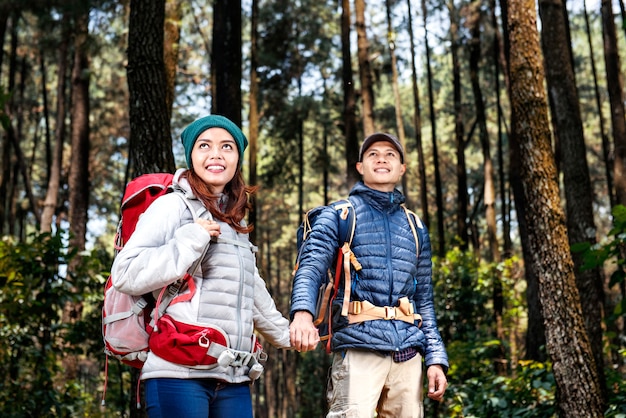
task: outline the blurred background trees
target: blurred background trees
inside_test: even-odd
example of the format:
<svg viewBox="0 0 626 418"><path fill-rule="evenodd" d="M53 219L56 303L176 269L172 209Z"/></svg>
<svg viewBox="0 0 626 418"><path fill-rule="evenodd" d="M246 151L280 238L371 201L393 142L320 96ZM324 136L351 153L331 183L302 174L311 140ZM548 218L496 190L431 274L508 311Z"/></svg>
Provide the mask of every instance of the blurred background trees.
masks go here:
<svg viewBox="0 0 626 418"><path fill-rule="evenodd" d="M372 131L388 131L401 138L407 149L407 173L401 186L411 206L428 225L433 242L435 295L441 330L450 353L449 392L440 406L426 400L426 416L469 417L625 416L626 410L624 231L626 128L622 63L626 35L623 3L572 1L391 0L326 2L322 1L183 2L179 0L0 0L0 202L0 337L0 415L5 416L143 416L143 410L134 408L136 372L111 360L106 407L100 407L105 364L100 335L100 306L105 275L111 263L119 203L126 181L142 173L173 170L186 164L178 137L185 124L206 113L221 113L241 124L251 143L244 160L246 179L260 187L250 219L256 226L252 240L259 246L258 266L281 310L288 314L297 225L306 210L345 196L358 178L354 168L361 139ZM331 360L321 349L304 355L267 348L271 356L263 377L253 386L257 418L324 416L326 372Z"/></svg>

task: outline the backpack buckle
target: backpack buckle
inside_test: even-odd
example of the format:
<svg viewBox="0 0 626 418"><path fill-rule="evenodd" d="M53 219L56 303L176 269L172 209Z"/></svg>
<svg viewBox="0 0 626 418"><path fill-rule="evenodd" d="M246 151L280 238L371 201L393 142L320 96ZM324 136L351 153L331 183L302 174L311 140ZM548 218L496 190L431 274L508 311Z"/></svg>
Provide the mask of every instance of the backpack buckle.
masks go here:
<svg viewBox="0 0 626 418"><path fill-rule="evenodd" d="M384 307L385 311L385 315L384 319L389 320L391 320L395 318L396 316L396 308L394 307L390 307L386 306Z"/></svg>

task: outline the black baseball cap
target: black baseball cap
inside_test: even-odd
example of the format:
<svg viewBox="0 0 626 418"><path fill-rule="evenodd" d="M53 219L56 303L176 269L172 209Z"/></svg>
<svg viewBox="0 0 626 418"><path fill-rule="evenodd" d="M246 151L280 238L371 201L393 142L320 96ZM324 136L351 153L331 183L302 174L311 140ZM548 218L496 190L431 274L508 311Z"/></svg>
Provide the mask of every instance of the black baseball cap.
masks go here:
<svg viewBox="0 0 626 418"><path fill-rule="evenodd" d="M394 136L386 133L378 132L365 138L360 149L359 156L359 162L363 161L363 154L373 143L383 141L391 143L397 150L400 153L401 163L404 163L404 151L402 146L398 139Z"/></svg>

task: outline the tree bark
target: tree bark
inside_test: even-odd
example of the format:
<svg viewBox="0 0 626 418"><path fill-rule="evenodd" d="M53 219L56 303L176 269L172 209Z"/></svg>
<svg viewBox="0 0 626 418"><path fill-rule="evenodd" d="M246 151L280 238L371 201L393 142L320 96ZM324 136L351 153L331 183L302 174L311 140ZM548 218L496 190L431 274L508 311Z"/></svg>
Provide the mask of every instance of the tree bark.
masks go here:
<svg viewBox="0 0 626 418"><path fill-rule="evenodd" d="M365 138L376 131L374 115L374 99L371 69L368 48L369 49L366 31L365 14L365 0L355 0L355 5L356 25L359 69L361 88L360 92L362 104L362 114L363 132Z"/></svg>
<svg viewBox="0 0 626 418"><path fill-rule="evenodd" d="M213 11L213 35L211 57L212 90L213 94L211 112L225 116L241 127L242 116L241 118L242 98L241 90L242 58L241 16L242 14L241 1L223 0L215 0Z"/></svg>
<svg viewBox="0 0 626 418"><path fill-rule="evenodd" d="M464 251L468 249L470 236L469 232L468 213L467 172L465 156L466 141L464 135L463 108L461 94L461 73L459 55L459 46L460 48L458 13L453 0L451 0L446 3L448 9L450 22L450 55L452 62L453 94L454 114L455 127L454 132L457 159L456 166L457 192L457 234L460 240L459 247Z"/></svg>
<svg viewBox="0 0 626 418"><path fill-rule="evenodd" d="M385 0L388 31L388 43L391 61L392 81L391 79L394 98L396 122L397 136L404 150L404 163L407 164L407 171L401 178L402 189L404 193L406 201L405 202L408 207L412 207L411 198L409 191L409 186L408 179L410 175L410 167L408 162L410 161L409 154L406 144L405 132L403 118L402 105L398 83L398 77L397 62L395 50L396 46L395 43L396 33L394 29L391 14L391 7L390 0Z"/></svg>
<svg viewBox="0 0 626 418"><path fill-rule="evenodd" d="M257 72L258 60L258 28L259 0L252 0L251 11L251 28L250 37L251 41L250 52L250 81L249 104L249 126L248 130L249 150L249 186L256 186L258 182L257 177L257 152L258 148L259 114L258 102L259 88L259 81ZM253 196L251 202L252 208L249 213L249 224L255 225L257 218L257 198ZM257 231L255 227L250 233L250 238L251 242L257 243Z"/></svg>
<svg viewBox="0 0 626 418"><path fill-rule="evenodd" d="M347 181L350 188L361 178L356 168L356 164L358 160L359 150L359 143L357 133L358 130L356 116L356 102L353 75L351 56L351 44L350 40L351 26L350 0L342 0L341 31L342 57L343 110L343 117L345 144L345 155L347 166Z"/></svg>
<svg viewBox="0 0 626 418"><path fill-rule="evenodd" d="M512 243L510 233L510 202L505 173L503 134L504 117L501 102L500 76L503 73L502 68L506 69L505 61L503 57L501 36L496 15L496 5L495 0L490 0L489 3L491 24L494 32L492 48L494 68L494 86L496 98L497 126L497 153L498 167L499 189L501 206L501 210L503 245L503 257L507 258L511 255L512 249Z"/></svg>
<svg viewBox="0 0 626 418"><path fill-rule="evenodd" d="M168 113L168 117L171 121L173 104L175 96L176 77L178 61L180 34L182 17L181 4L180 0L166 0L165 7L164 42L164 60L166 88L166 104Z"/></svg>
<svg viewBox="0 0 626 418"><path fill-rule="evenodd" d="M127 180L146 173L161 172L172 172L176 169L173 155L171 130L166 97L167 90L164 61L164 30L165 0L131 0L130 11L128 43L128 60L127 73L130 107L130 147Z"/></svg>
<svg viewBox="0 0 626 418"><path fill-rule="evenodd" d="M599 133L602 140L603 159L605 164L604 168L607 184L607 193L611 207L615 206L615 195L613 183L613 156L611 152L610 142L605 127L605 120L603 115L601 94L599 86L595 61L595 57L588 14L586 6L586 1L583 1L583 8L585 23L585 30L587 38L587 42L589 47L589 61L591 65L594 89L594 93L597 110L599 126Z"/></svg>
<svg viewBox="0 0 626 418"><path fill-rule="evenodd" d="M479 70L481 55L481 48L480 29L482 18L479 2L473 2L470 8L469 22L471 37L469 45L470 54L469 58L470 72L470 77L476 112L476 122L479 128L479 137L483 155L484 190L483 195L483 200L489 247L487 261L495 263L500 261L500 254L497 233L495 202L494 172L486 121L485 107L480 83ZM499 270L494 272L493 295L493 308L496 326L496 337L500 343L494 358L494 369L500 375L505 375L507 371L507 358L505 350L505 335L503 325L504 307L503 288Z"/></svg>
<svg viewBox="0 0 626 418"><path fill-rule="evenodd" d="M514 0L508 2L507 19L510 48L510 93L512 108L512 146L518 147L520 159L520 174L524 187L524 195L528 203L525 216L529 227L529 240L533 266L539 279L539 291L546 328L547 349L553 363L553 371L557 386L558 412L561 417L603 417L600 386L593 356L584 325L580 300L575 283L574 266L570 255L564 216L561 208L554 157L551 151L547 104L544 88L544 77L541 62L534 1L528 0Z"/></svg>
<svg viewBox="0 0 626 418"><path fill-rule="evenodd" d="M428 210L428 190L426 178L425 158L424 155L421 130L421 117L419 91L417 76L417 68L416 61L415 44L411 6L411 0L407 0L407 6L408 30L410 42L411 70L411 80L414 110L412 116L415 133L415 144L418 156L419 190L420 197L421 219L428 228L430 221Z"/></svg>
<svg viewBox="0 0 626 418"><path fill-rule="evenodd" d="M613 131L614 157L614 179L616 202L618 204L626 205L626 120L625 109L623 99L623 84L621 76L620 61L618 50L616 31L611 2L610 0L602 0L601 5L603 29L604 48L605 66L607 83L611 112L611 119Z"/></svg>
<svg viewBox="0 0 626 418"><path fill-rule="evenodd" d="M433 168L434 172L437 210L437 249L436 254L442 258L445 254L444 218L443 195L442 184L439 165L436 124L436 117L434 107L434 96L433 79L430 56L430 48L428 39L427 20L428 10L426 0L421 0L421 5L423 18L427 76L429 103L429 116L431 124L431 134L433 161Z"/></svg>
<svg viewBox="0 0 626 418"><path fill-rule="evenodd" d="M596 244L596 228L594 223L593 200L594 195L587 163L582 121L573 65L568 25L565 19L565 4L559 0L540 0L539 7L543 30L541 38L548 90L552 107L552 119L558 133L566 202L567 228L570 246L582 243ZM604 292L602 275L598 268L581 270L584 262L582 253L572 252L577 286L581 295L586 295L581 300L586 327L594 356L603 399L606 403L607 395L604 373L603 348L603 333L602 329Z"/></svg>
<svg viewBox="0 0 626 418"><path fill-rule="evenodd" d="M482 90L480 86L480 78L479 71L481 56L481 51L480 28L482 20L480 6L477 2L473 2L471 10L471 25L470 30L471 34L470 49L470 78L476 112L476 120L479 130L479 136L483 157L484 189L483 202L485 209L485 217L487 228L487 235L489 244L488 261L495 262L500 262L500 253L497 235L495 200L494 168L491 156L491 148L486 121L486 113Z"/></svg>
<svg viewBox="0 0 626 418"><path fill-rule="evenodd" d="M51 232L53 218L56 212L61 181L61 171L63 152L63 145L66 128L65 122L66 110L66 76L68 65L69 31L64 29L58 52L57 90L56 113L54 144L50 174L45 199L43 205L41 225L40 232ZM67 23L67 17L63 16L63 28Z"/></svg>

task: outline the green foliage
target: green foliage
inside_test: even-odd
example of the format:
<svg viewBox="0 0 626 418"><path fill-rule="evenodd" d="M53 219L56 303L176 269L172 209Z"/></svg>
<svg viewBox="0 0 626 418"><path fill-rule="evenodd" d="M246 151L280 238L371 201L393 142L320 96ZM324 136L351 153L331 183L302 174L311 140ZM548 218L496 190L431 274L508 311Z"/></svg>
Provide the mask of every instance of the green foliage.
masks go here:
<svg viewBox="0 0 626 418"><path fill-rule="evenodd" d="M617 418L626 418L626 381L623 374L618 369L612 368L607 368L605 371L609 396L608 407L605 413L606 418L612 417ZM621 359L620 364L626 364L626 349L623 349L618 352Z"/></svg>
<svg viewBox="0 0 626 418"><path fill-rule="evenodd" d="M583 253L583 269L604 268L608 261L615 263L615 269L611 276L609 283L609 288L615 286L624 286L626 282L626 208L622 205L617 205L612 209L613 221L613 227L608 233L606 242L598 244L593 246L589 243L582 243L571 247L573 251ZM607 315L607 321L614 322L621 316L626 315L626 299L622 299L616 304L611 316Z"/></svg>
<svg viewBox="0 0 626 418"><path fill-rule="evenodd" d="M464 252L456 248L447 253L445 259L433 258L433 278L435 290L435 301L439 327L446 342L450 365L448 376L450 384L446 397L447 401L439 408L443 416L463 417L552 417L555 413L554 391L555 385L553 376L547 364L527 362L516 365L504 375L499 375L495 366L501 359L510 364L511 358L499 359L503 352L507 352L507 342L497 338L493 300L494 286L501 286L504 305L502 323L504 335L514 337L524 330L518 330L524 304L523 282L517 260L513 258L500 263L488 263L480 260L471 252ZM431 403L427 400L425 404L427 409Z"/></svg>
<svg viewBox="0 0 626 418"><path fill-rule="evenodd" d="M327 372L331 365L332 357L326 353L324 348L321 343L317 350L301 354L300 361L297 368L303 372L298 372L298 379L297 384L300 397L299 407L297 411L298 417L309 417L322 416L327 407L326 396Z"/></svg>
<svg viewBox="0 0 626 418"><path fill-rule="evenodd" d="M498 376L492 373L476 376L461 382L453 381L446 394L446 398L450 400L447 407L451 414L445 416L469 418L488 417L548 418L556 416L555 397L555 383L548 364L531 362L521 363L514 377ZM465 362L472 363L474 359L466 358Z"/></svg>
<svg viewBox="0 0 626 418"><path fill-rule="evenodd" d="M93 297L102 286L103 277L89 272L99 271L100 264L95 258L85 257L84 263L71 275L66 274L68 263L78 255L66 247L67 238L61 234L46 234L31 234L27 242L15 242L8 237L0 241L0 303L3 308L0 314L0 336L5 344L0 345L0 415L5 417L94 415L98 411L89 411L98 403L94 398L97 393L100 365L88 358L93 358L94 341L101 339L100 329L79 319L64 322L63 313L65 305L82 306L84 311L93 311ZM69 377L63 361L69 355L77 360L76 377Z"/></svg>

